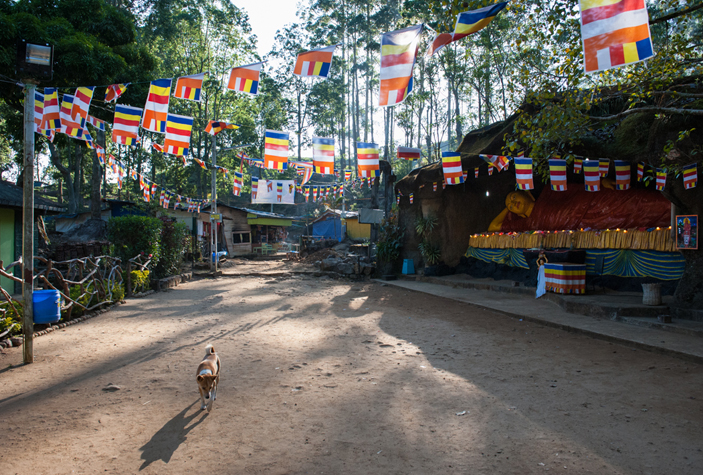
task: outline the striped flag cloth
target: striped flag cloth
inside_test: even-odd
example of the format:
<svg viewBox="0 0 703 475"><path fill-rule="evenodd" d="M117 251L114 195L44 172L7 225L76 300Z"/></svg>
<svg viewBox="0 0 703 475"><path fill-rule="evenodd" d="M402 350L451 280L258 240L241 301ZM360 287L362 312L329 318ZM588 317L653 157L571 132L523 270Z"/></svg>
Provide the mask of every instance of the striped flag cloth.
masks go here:
<svg viewBox="0 0 703 475"><path fill-rule="evenodd" d="M656 190L661 191L665 188L666 183L667 171L664 169L657 168L656 171Z"/></svg>
<svg viewBox="0 0 703 475"><path fill-rule="evenodd" d="M433 191L436 192L437 190L437 182L433 182Z"/></svg>
<svg viewBox="0 0 703 475"><path fill-rule="evenodd" d="M255 199L257 195L258 191L258 184L259 178L257 177L251 177L251 186L252 190L251 193L252 199Z"/></svg>
<svg viewBox="0 0 703 475"><path fill-rule="evenodd" d="M581 174L582 172L583 158L578 156L574 158L573 166L573 170L575 174Z"/></svg>
<svg viewBox="0 0 703 475"><path fill-rule="evenodd" d="M97 157L99 161L101 166L105 166L105 158L106 154L105 149L101 147L102 146L96 144L95 148Z"/></svg>
<svg viewBox="0 0 703 475"><path fill-rule="evenodd" d="M629 161L618 160L614 160L615 171L616 177L616 190L627 190L630 188L631 174L631 170Z"/></svg>
<svg viewBox="0 0 703 475"><path fill-rule="evenodd" d="M649 27L649 20L645 0L580 0L581 19L581 34L583 43L585 72L590 73L609 69L639 62L654 56Z"/></svg>
<svg viewBox="0 0 703 475"><path fill-rule="evenodd" d="M398 206L400 204L400 200L401 196L399 193L396 197L396 205Z"/></svg>
<svg viewBox="0 0 703 475"><path fill-rule="evenodd" d="M485 155L481 154L478 156L489 164L489 175L491 166L495 167L499 171L501 171L509 165L509 157L505 156L495 155Z"/></svg>
<svg viewBox="0 0 703 475"><path fill-rule="evenodd" d="M551 188L554 191L567 191L566 163L566 159L556 159L552 158L554 159L549 159L549 164Z"/></svg>
<svg viewBox="0 0 703 475"><path fill-rule="evenodd" d="M599 170L601 177L607 177L609 172L610 163L610 159L605 159L601 158L600 160L599 158Z"/></svg>
<svg viewBox="0 0 703 475"><path fill-rule="evenodd" d="M73 104L75 99L74 96L65 93L62 102L60 112L61 124L61 128L60 132L77 139L83 140L87 131L82 127L81 123L73 119L71 115L73 108ZM76 117L80 121L80 117Z"/></svg>
<svg viewBox="0 0 703 475"><path fill-rule="evenodd" d="M239 128L238 125L221 121L210 120L205 128L205 132L213 136L215 136L222 131L227 129L231 129L235 130Z"/></svg>
<svg viewBox="0 0 703 475"><path fill-rule="evenodd" d="M307 202L309 202L310 192L310 186L306 186L304 189L304 194L306 203Z"/></svg>
<svg viewBox="0 0 703 475"><path fill-rule="evenodd" d="M136 169L130 169L130 177L135 181L139 180L138 179L138 174Z"/></svg>
<svg viewBox="0 0 703 475"><path fill-rule="evenodd" d="M466 182L468 177L468 172L463 170L462 171L462 175L464 182Z"/></svg>
<svg viewBox="0 0 703 475"><path fill-rule="evenodd" d="M369 143L357 142L357 159L358 167L357 176L361 178L369 178L378 176L380 172L379 155L378 145L374 143Z"/></svg>
<svg viewBox="0 0 703 475"><path fill-rule="evenodd" d="M312 188L312 192L313 202L316 202L317 200L318 192L318 188L317 186L313 186Z"/></svg>
<svg viewBox="0 0 703 475"><path fill-rule="evenodd" d="M233 191L234 196L240 196L243 182L243 174L240 172L234 172L234 176Z"/></svg>
<svg viewBox="0 0 703 475"><path fill-rule="evenodd" d="M122 163L121 162L117 162L117 166L118 172L117 170L118 182L118 189L122 189L123 179L126 175L126 171Z"/></svg>
<svg viewBox="0 0 703 475"><path fill-rule="evenodd" d="M531 158L515 158L515 170L518 189L523 190L530 190L534 189L533 172L533 162Z"/></svg>
<svg viewBox="0 0 703 475"><path fill-rule="evenodd" d="M179 77L176 82L174 93L174 97L182 99L186 99L198 102L202 101L201 95L205 72L203 72L198 74L189 76Z"/></svg>
<svg viewBox="0 0 703 475"><path fill-rule="evenodd" d="M192 159L203 169L207 170L207 166L206 166L205 162L195 157Z"/></svg>
<svg viewBox="0 0 703 475"><path fill-rule="evenodd" d="M88 115L87 119L87 123L88 123L97 129L101 131L105 131L105 122L91 115Z"/></svg>
<svg viewBox="0 0 703 475"><path fill-rule="evenodd" d="M313 163L316 173L325 174L334 174L334 162L335 142L334 138L330 138L312 137L313 155Z"/></svg>
<svg viewBox="0 0 703 475"><path fill-rule="evenodd" d="M161 153L164 153L164 149L163 146L157 143L152 143L152 148Z"/></svg>
<svg viewBox="0 0 703 475"><path fill-rule="evenodd" d="M81 125L81 128L85 128L85 123L87 119L90 105L95 87L78 87L75 92L71 113L71 116L73 120Z"/></svg>
<svg viewBox="0 0 703 475"><path fill-rule="evenodd" d="M507 2L501 2L486 7L458 14L456 23L454 33L447 33L437 34L432 42L427 54L430 56L440 51L444 46L481 30L507 5Z"/></svg>
<svg viewBox="0 0 703 475"><path fill-rule="evenodd" d="M156 193L158 189L158 185L156 183L152 183L151 186L151 194L153 197Z"/></svg>
<svg viewBox="0 0 703 475"><path fill-rule="evenodd" d="M397 158L399 159L412 160L416 160L421 158L421 150L418 148L413 148L401 146L397 148Z"/></svg>
<svg viewBox="0 0 703 475"><path fill-rule="evenodd" d="M379 106L392 106L403 102L413 89L413 68L415 63L420 35L423 24L383 34L381 40L380 90L379 101Z"/></svg>
<svg viewBox="0 0 703 475"><path fill-rule="evenodd" d="M302 185L304 185L311 179L314 172L314 167L312 163L306 162L293 162L297 174L302 176Z"/></svg>
<svg viewBox="0 0 703 475"><path fill-rule="evenodd" d="M58 98L58 88L44 88L44 98L42 124L40 128L44 130L61 130L60 109Z"/></svg>
<svg viewBox="0 0 703 475"><path fill-rule="evenodd" d="M43 124L44 99L44 95L40 93L35 90L34 117L35 126L34 128L35 132L41 135L48 137L52 143L55 135L54 130L48 130L41 128Z"/></svg>
<svg viewBox="0 0 703 475"><path fill-rule="evenodd" d="M683 181L685 189L694 189L697 185L697 163L693 163L683 167Z"/></svg>
<svg viewBox="0 0 703 475"><path fill-rule="evenodd" d="M444 182L449 185L454 185L464 183L464 180L460 154L457 152L442 152L442 163L444 178Z"/></svg>
<svg viewBox="0 0 703 475"><path fill-rule="evenodd" d="M414 195L413 193L409 193L409 200L410 204L413 204L414 200Z"/></svg>
<svg viewBox="0 0 703 475"><path fill-rule="evenodd" d="M600 180L599 161L593 160L585 160L583 163L585 186L586 191L596 192L600 190Z"/></svg>
<svg viewBox="0 0 703 475"><path fill-rule="evenodd" d="M344 172L344 178L345 182L350 180L352 177L353 170L351 169L345 169Z"/></svg>
<svg viewBox="0 0 703 475"><path fill-rule="evenodd" d="M446 189L446 182L444 181L442 181L442 188L443 190Z"/></svg>
<svg viewBox="0 0 703 475"><path fill-rule="evenodd" d="M279 182L278 181L276 185L277 201L280 202L282 201L283 185L283 184Z"/></svg>
<svg viewBox="0 0 703 475"><path fill-rule="evenodd" d="M293 73L295 75L305 77L318 77L327 78L336 45L326 47L301 53L297 57Z"/></svg>
<svg viewBox="0 0 703 475"><path fill-rule="evenodd" d="M142 127L146 130L158 133L166 133L166 125L169 106L169 101L172 79L161 79L151 82L142 120Z"/></svg>
<svg viewBox="0 0 703 475"><path fill-rule="evenodd" d="M479 176L479 167L475 167L474 172L475 178L478 178ZM491 166L490 168L489 166L489 170L492 170Z"/></svg>
<svg viewBox="0 0 703 475"><path fill-rule="evenodd" d="M116 104L113 123L112 142L123 145L136 145L137 141L140 121L142 113L142 109L124 105Z"/></svg>
<svg viewBox="0 0 703 475"><path fill-rule="evenodd" d="M644 163L640 162L637 165L637 181L640 182L643 180L644 174Z"/></svg>
<svg viewBox="0 0 703 475"><path fill-rule="evenodd" d="M489 164L487 171L489 176L492 176L493 172L495 168L496 167L494 167L490 165Z"/></svg>
<svg viewBox="0 0 703 475"><path fill-rule="evenodd" d="M115 101L125 92L129 84L129 83L125 84L114 84L107 87L105 94L105 102L108 103Z"/></svg>
<svg viewBox="0 0 703 475"><path fill-rule="evenodd" d="M285 132L270 130L265 130L265 137L264 168L282 171L287 170L288 164L289 138L289 133Z"/></svg>
<svg viewBox="0 0 703 475"><path fill-rule="evenodd" d="M233 68L231 71L227 87L228 89L252 95L257 95L260 78L260 71L264 63L265 62L260 62Z"/></svg>

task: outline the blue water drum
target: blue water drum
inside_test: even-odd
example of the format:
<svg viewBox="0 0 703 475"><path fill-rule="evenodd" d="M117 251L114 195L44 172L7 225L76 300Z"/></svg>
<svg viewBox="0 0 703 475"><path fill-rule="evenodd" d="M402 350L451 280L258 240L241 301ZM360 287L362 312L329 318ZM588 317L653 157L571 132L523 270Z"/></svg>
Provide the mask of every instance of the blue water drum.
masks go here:
<svg viewBox="0 0 703 475"><path fill-rule="evenodd" d="M33 302L34 324L42 324L55 323L59 321L61 317L61 296L58 290L34 290L33 295Z"/></svg>

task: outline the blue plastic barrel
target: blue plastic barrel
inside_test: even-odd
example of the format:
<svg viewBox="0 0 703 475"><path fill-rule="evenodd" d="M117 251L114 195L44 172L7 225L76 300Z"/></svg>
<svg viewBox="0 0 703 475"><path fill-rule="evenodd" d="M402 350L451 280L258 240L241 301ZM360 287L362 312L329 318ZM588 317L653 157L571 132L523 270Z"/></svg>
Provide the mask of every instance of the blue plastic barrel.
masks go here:
<svg viewBox="0 0 703 475"><path fill-rule="evenodd" d="M406 275L411 274L415 274L414 265L414 261L411 259L404 259L403 264L402 270L402 274Z"/></svg>
<svg viewBox="0 0 703 475"><path fill-rule="evenodd" d="M61 317L61 294L56 290L34 290L33 295L33 314L35 324L45 324L58 322Z"/></svg>
<svg viewBox="0 0 703 475"><path fill-rule="evenodd" d="M227 251L220 251L216 253L213 252L212 255L212 262L215 262L216 258L219 263L220 257L225 256L227 256Z"/></svg>

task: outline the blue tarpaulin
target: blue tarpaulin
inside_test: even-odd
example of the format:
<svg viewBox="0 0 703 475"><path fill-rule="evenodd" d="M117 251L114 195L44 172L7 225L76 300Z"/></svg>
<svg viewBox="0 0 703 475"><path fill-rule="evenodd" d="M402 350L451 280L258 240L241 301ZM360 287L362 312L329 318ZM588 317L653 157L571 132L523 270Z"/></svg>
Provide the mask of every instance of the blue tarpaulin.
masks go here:
<svg viewBox="0 0 703 475"><path fill-rule="evenodd" d="M346 226L342 226L341 220L332 218L327 220L317 222L313 224L313 236L318 237L322 237L326 239L336 239L341 242L346 234Z"/></svg>

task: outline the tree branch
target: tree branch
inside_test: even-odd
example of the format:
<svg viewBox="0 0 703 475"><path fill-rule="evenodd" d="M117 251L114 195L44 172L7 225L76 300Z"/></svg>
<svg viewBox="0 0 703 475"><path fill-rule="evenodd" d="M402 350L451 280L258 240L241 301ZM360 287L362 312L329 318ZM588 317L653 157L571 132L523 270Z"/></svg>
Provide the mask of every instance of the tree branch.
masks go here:
<svg viewBox="0 0 703 475"><path fill-rule="evenodd" d="M614 115L599 117L588 116L590 120L601 121L606 121L616 119L630 114L650 112L670 114L691 115L699 115L703 116L703 109L685 109L679 108L657 107L644 107L640 108L630 109Z"/></svg>
<svg viewBox="0 0 703 475"><path fill-rule="evenodd" d="M684 15L703 8L703 3L698 4L698 5L681 10L650 21L649 24L651 25L667 21L674 18Z"/></svg>

